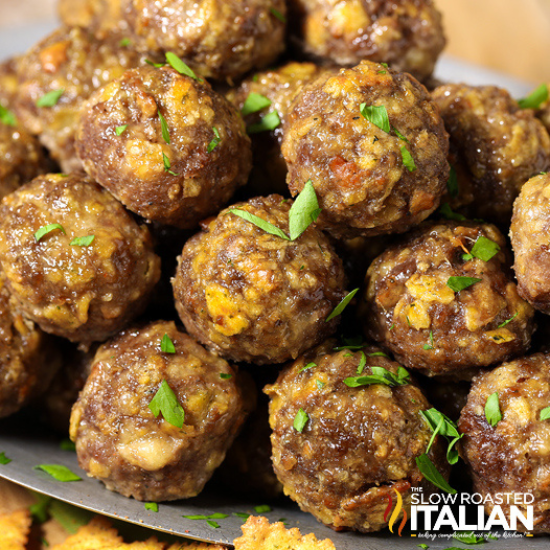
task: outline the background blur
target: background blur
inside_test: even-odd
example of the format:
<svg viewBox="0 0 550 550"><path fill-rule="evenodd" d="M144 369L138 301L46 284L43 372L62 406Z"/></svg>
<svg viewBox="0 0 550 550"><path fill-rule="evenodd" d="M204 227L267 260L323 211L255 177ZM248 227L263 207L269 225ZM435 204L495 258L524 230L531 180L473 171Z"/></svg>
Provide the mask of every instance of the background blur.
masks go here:
<svg viewBox="0 0 550 550"><path fill-rule="evenodd" d="M445 17L445 25L449 42L445 53L501 71L532 82L550 81L550 0L434 0ZM0 51L10 51L10 44L24 36L25 41L30 45L55 26L55 0L0 0ZM21 25L26 23L26 29L21 30Z"/></svg>

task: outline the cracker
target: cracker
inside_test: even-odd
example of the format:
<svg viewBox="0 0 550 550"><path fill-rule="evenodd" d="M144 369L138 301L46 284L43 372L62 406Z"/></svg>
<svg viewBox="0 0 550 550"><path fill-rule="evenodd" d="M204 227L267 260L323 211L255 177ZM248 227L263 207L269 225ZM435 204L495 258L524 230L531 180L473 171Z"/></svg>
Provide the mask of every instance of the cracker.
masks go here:
<svg viewBox="0 0 550 550"><path fill-rule="evenodd" d="M27 508L12 513L0 516L1 550L25 550L32 521L30 513Z"/></svg>
<svg viewBox="0 0 550 550"><path fill-rule="evenodd" d="M76 534L69 537L64 542L53 547L51 550L110 550L120 547L123 543L122 539L107 519L97 516L91 520L89 524L79 528Z"/></svg>

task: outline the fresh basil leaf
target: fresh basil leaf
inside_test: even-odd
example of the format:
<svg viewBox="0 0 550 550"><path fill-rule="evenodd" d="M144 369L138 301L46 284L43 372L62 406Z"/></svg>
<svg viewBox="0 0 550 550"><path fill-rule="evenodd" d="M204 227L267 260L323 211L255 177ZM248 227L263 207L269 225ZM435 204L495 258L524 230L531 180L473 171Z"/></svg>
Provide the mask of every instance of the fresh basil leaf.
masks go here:
<svg viewBox="0 0 550 550"><path fill-rule="evenodd" d="M321 381L321 380L316 379L316 384L318 389L320 390L324 388L326 384L326 383Z"/></svg>
<svg viewBox="0 0 550 550"><path fill-rule="evenodd" d="M242 116L246 116L250 114L256 113L272 105L272 101L270 99L263 95L253 92L251 92L248 96L243 105L241 112Z"/></svg>
<svg viewBox="0 0 550 550"><path fill-rule="evenodd" d="M154 397L149 404L149 409L151 410L155 417L157 417L162 413L164 420L170 424L180 429L183 427L185 415L182 407L178 401L176 395L165 380L162 380L158 390Z"/></svg>
<svg viewBox="0 0 550 550"><path fill-rule="evenodd" d="M10 111L1 105L0 106L0 120L4 125L9 126L15 127L17 124L17 122L14 114Z"/></svg>
<svg viewBox="0 0 550 550"><path fill-rule="evenodd" d="M541 410L540 415L540 421L544 421L550 419L550 406Z"/></svg>
<svg viewBox="0 0 550 550"><path fill-rule="evenodd" d="M6 465L13 461L12 460L6 456L5 452L0 452L0 464L2 465Z"/></svg>
<svg viewBox="0 0 550 550"><path fill-rule="evenodd" d="M277 236L286 240L290 240L290 238L280 229L272 224L253 214L245 210L235 208L231 208L228 212L238 216L247 221L255 225L266 232L273 235Z"/></svg>
<svg viewBox="0 0 550 550"><path fill-rule="evenodd" d="M498 325L498 328L502 328L509 324L511 322L518 316L519 312L516 312L513 316L503 322Z"/></svg>
<svg viewBox="0 0 550 550"><path fill-rule="evenodd" d="M164 335L161 341L161 351L164 353L175 354L176 350L174 345L168 334L164 334Z"/></svg>
<svg viewBox="0 0 550 550"><path fill-rule="evenodd" d="M65 90L62 87L61 89L53 90L47 93L41 97L36 101L36 106L40 108L47 107L52 107L56 105L63 94Z"/></svg>
<svg viewBox="0 0 550 550"><path fill-rule="evenodd" d="M360 289L358 287L347 294L341 301L334 309L327 318L324 322L328 322L336 317L342 314L342 313Z"/></svg>
<svg viewBox="0 0 550 550"><path fill-rule="evenodd" d="M549 95L548 88L546 84L542 84L534 90L525 98L518 100L518 105L523 109L538 109L544 102L548 100Z"/></svg>
<svg viewBox="0 0 550 550"><path fill-rule="evenodd" d="M444 203L439 210L440 215L447 219L457 221L466 221L466 217L461 214L457 213L453 211L448 203Z"/></svg>
<svg viewBox="0 0 550 550"><path fill-rule="evenodd" d="M496 393L491 394L487 400L485 406L485 414L487 421L492 427L496 427L496 426L502 419L502 414L500 408L498 392L494 392Z"/></svg>
<svg viewBox="0 0 550 550"><path fill-rule="evenodd" d="M144 505L145 509L153 512L157 513L159 508L158 507L158 503L154 502L145 502Z"/></svg>
<svg viewBox="0 0 550 550"><path fill-rule="evenodd" d="M455 276L449 278L447 282L447 286L456 292L459 292L466 289L479 282L483 279L461 276Z"/></svg>
<svg viewBox="0 0 550 550"><path fill-rule="evenodd" d="M456 423L435 408L433 408L419 412L427 422L432 430L435 430L436 426L443 420L443 425L440 431L441 435L450 438L458 438L462 437L458 430Z"/></svg>
<svg viewBox="0 0 550 550"><path fill-rule="evenodd" d="M274 130L281 125L281 120L279 115L277 111L272 111L263 117L262 117L260 121L254 124L250 125L247 129L247 134L254 134Z"/></svg>
<svg viewBox="0 0 550 550"><path fill-rule="evenodd" d="M305 411L304 411L301 407L295 417L293 425L294 429L301 434L303 430L309 420L309 417Z"/></svg>
<svg viewBox="0 0 550 550"><path fill-rule="evenodd" d="M311 224L317 220L321 210L319 207L318 200L311 180L308 181L294 202L289 212L289 227L290 239L293 241L299 238Z"/></svg>
<svg viewBox="0 0 550 550"><path fill-rule="evenodd" d="M47 473L56 480L63 482L80 481L82 478L72 472L70 469L63 465L51 464L41 464L34 467Z"/></svg>
<svg viewBox="0 0 550 550"><path fill-rule="evenodd" d="M285 16L278 10L274 8L271 8L270 11L273 16L283 23L286 23L287 21Z"/></svg>
<svg viewBox="0 0 550 550"><path fill-rule="evenodd" d="M372 106L367 106L365 102L360 105L360 111L362 116L368 121L387 133L390 133L391 128L387 111L386 107L384 105L378 106L370 105Z"/></svg>
<svg viewBox="0 0 550 550"><path fill-rule="evenodd" d="M457 463L459 459L459 455L458 450L454 447L457 442L462 438L463 434L461 434L460 437L457 437L449 442L446 455L449 464L453 465Z"/></svg>
<svg viewBox="0 0 550 550"><path fill-rule="evenodd" d="M411 154L408 150L406 146L402 146L401 149L402 158L404 166L406 167L409 172L413 172L416 170L416 166L413 158Z"/></svg>
<svg viewBox="0 0 550 550"><path fill-rule="evenodd" d="M181 60L177 55L172 52L166 52L165 56L167 61L169 65L179 73L183 75L187 76L199 82L203 82L188 65Z"/></svg>
<svg viewBox="0 0 550 550"><path fill-rule="evenodd" d="M484 236L479 236L474 245L470 253L475 257L487 262L495 256L500 251L500 247L498 244Z"/></svg>
<svg viewBox="0 0 550 550"><path fill-rule="evenodd" d="M450 166L450 171L449 178L447 182L447 187L449 194L452 198L456 198L459 194L459 189L457 175L456 171L453 166Z"/></svg>
<svg viewBox="0 0 550 550"><path fill-rule="evenodd" d="M53 223L55 224L51 224L41 227L34 235L35 239L37 242L54 230L59 229L63 234L67 234L64 228L59 224L57 223Z"/></svg>
<svg viewBox="0 0 550 550"><path fill-rule="evenodd" d="M452 488L438 471L430 459L427 454L423 454L415 459L417 466L424 477L427 480L440 489L450 494L456 494L456 490Z"/></svg>
<svg viewBox="0 0 550 550"><path fill-rule="evenodd" d="M207 152L210 154L221 142L221 137L217 128L213 126L214 137L209 144L207 148Z"/></svg>
<svg viewBox="0 0 550 550"><path fill-rule="evenodd" d="M95 236L93 235L87 235L89 236L78 237L74 238L70 243L70 246L77 246L86 247L91 245L95 238Z"/></svg>

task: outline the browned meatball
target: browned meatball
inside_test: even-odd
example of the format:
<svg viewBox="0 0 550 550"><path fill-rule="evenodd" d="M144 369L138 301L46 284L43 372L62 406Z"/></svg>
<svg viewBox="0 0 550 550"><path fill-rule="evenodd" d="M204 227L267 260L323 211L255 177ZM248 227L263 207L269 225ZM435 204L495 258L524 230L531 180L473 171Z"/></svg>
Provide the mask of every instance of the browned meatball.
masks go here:
<svg viewBox="0 0 550 550"><path fill-rule="evenodd" d="M550 167L550 139L541 122L537 120L531 110L522 110L505 90L492 86L474 87L463 84L449 84L434 89L433 96L439 107L454 148L458 154L460 162L467 167L474 185L473 193L469 188L464 190L467 196L461 197L461 204L470 203L467 213L497 223L508 224L511 216L513 202L519 193L523 184L532 176Z"/></svg>
<svg viewBox="0 0 550 550"><path fill-rule="evenodd" d="M120 47L118 41L100 42L84 29L63 27L57 30L40 42L21 58L18 68L19 82L15 107L19 119L27 130L38 135L43 145L48 148L53 158L60 163L63 170L67 172L80 169L81 165L76 155L74 144L75 133L82 105L92 92L120 75L127 69L138 65L141 60L140 56L128 47ZM46 106L37 106L39 102L46 102Z"/></svg>
<svg viewBox="0 0 550 550"><path fill-rule="evenodd" d="M247 127L252 128L251 138L253 147L254 159L253 167L248 187L253 194L288 193L286 182L287 167L281 152L281 145L283 137L283 125L293 99L298 91L306 84L327 70L312 63L291 62L279 68L259 73L243 81L239 87L230 90L226 97L243 114ZM252 93L252 99L256 95L260 95L269 100L271 105L250 113L242 110ZM280 123L274 130L258 132L254 130L264 117L275 111L279 117Z"/></svg>
<svg viewBox="0 0 550 550"><path fill-rule="evenodd" d="M550 355L536 354L507 363L476 378L460 418L459 429L465 434L462 440L462 454L472 473L475 492L481 493L484 499L497 493L508 494L534 495L534 533L550 533L550 476L548 465L550 450L550 421L540 419L541 411L547 408L550 402ZM502 418L494 427L488 423L485 413L485 408L488 398L494 394L498 394L499 407ZM505 516L509 517L510 509L509 504L516 504L526 514L526 506L512 501L501 506ZM489 499L485 501L486 514L491 513L494 503ZM518 521L518 529L523 531L522 524Z"/></svg>
<svg viewBox="0 0 550 550"><path fill-rule="evenodd" d="M291 16L291 38L300 49L311 55L329 60L340 65L354 65L365 59L388 63L397 70L408 72L421 79L431 76L436 61L446 42L442 28L441 15L430 0L349 0L345 1L331 0L289 0Z"/></svg>
<svg viewBox="0 0 550 550"><path fill-rule="evenodd" d="M229 79L236 78L255 68L261 68L273 62L284 49L286 2L282 0L122 0L126 19L137 43L144 51L159 52L171 51L182 57L203 76L219 79Z"/></svg>
<svg viewBox="0 0 550 550"><path fill-rule="evenodd" d="M102 39L115 34L119 36L122 44L126 44L129 40L126 35L128 34L128 27L127 22L123 19L121 0L58 0L58 10L59 16L63 23L69 27L80 27L92 32L97 38Z"/></svg>
<svg viewBox="0 0 550 550"><path fill-rule="evenodd" d="M518 284L519 294L537 309L545 313L550 314L550 206L550 176L545 174L537 176L529 180L522 188L520 195L515 201L510 234L515 259L514 268Z"/></svg>
<svg viewBox="0 0 550 550"><path fill-rule="evenodd" d="M160 259L153 253L150 235L146 227L140 227L116 200L98 185L83 176L47 175L36 179L4 198L0 207L0 261L7 277L7 283L16 307L44 330L84 344L105 339L119 331L144 308L150 293L160 276ZM40 237L39 231L53 224L52 230ZM87 242L74 241L88 237Z"/></svg>
<svg viewBox="0 0 550 550"><path fill-rule="evenodd" d="M333 342L328 343L302 357L282 371L276 383L263 390L271 397L270 412L274 468L286 494L296 501L302 510L312 513L317 519L335 530L350 529L366 532L379 530L387 526L384 516L390 494L395 499L394 489L402 495L405 511L410 512L412 487L423 487L425 492L434 492L434 487L423 477L414 460L425 452L433 432L418 412L431 408L419 388L411 382L394 387L382 384L349 387L344 381L358 376L358 369L363 362L362 376L372 375L371 367L381 367L396 374L400 365L381 355L377 348L367 347L364 352L332 351ZM449 471L440 437L427 455L444 477L448 477ZM308 416L302 432L296 428L295 419L304 413Z"/></svg>
<svg viewBox="0 0 550 550"><path fill-rule="evenodd" d="M0 418L8 416L18 411L32 398L46 389L60 365L60 357L49 337L42 332L33 322L23 317L12 309L9 302L9 293L6 287L4 274L0 270Z"/></svg>
<svg viewBox="0 0 550 550"><path fill-rule="evenodd" d="M6 109L12 109L14 104L15 98L17 94L18 82L17 69L18 63L20 58L11 58L0 64L0 105Z"/></svg>
<svg viewBox="0 0 550 550"><path fill-rule="evenodd" d="M92 95L83 111L77 135L77 150L86 172L115 195L125 206L147 219L183 228L194 228L201 219L217 212L229 200L236 189L245 183L251 166L250 141L246 134L243 121L235 109L220 95L213 91L208 83L180 74L170 67L154 68L146 66L129 71Z"/></svg>
<svg viewBox="0 0 550 550"><path fill-rule="evenodd" d="M294 242L268 233L226 209L185 244L173 284L177 310L188 332L199 341L220 355L236 361L245 361L257 364L280 363L296 357L301 353L319 343L336 330L338 317L327 323L326 319L344 295L344 275L341 261L322 232L312 225ZM288 214L292 203L275 194L264 198L259 197L232 207L244 210L276 226L288 234Z"/></svg>
<svg viewBox="0 0 550 550"><path fill-rule="evenodd" d="M510 272L505 239L495 226L486 224L442 222L420 228L389 249L375 260L367 272L364 295L360 307L360 317L366 333L392 351L398 361L408 367L420 369L429 376L441 374L468 375L468 369L492 365L527 351L534 328L533 318L534 312L530 305L520 298Z"/></svg>
<svg viewBox="0 0 550 550"><path fill-rule="evenodd" d="M222 461L246 416L246 407L236 373L227 362L208 352L187 335L177 330L174 323L160 321L139 329L127 330L111 341L101 346L94 359L91 374L73 409L70 436L75 443L80 466L91 476L99 479L110 489L137 500L160 501L187 498L197 495ZM163 383L168 384L183 412L183 425L179 427L168 422L162 413L156 418L149 406ZM175 347L174 353L162 352L161 343L166 334Z"/></svg>
<svg viewBox="0 0 550 550"><path fill-rule="evenodd" d="M308 180L312 181L323 209L320 219L335 235L348 237L358 235L368 236L405 231L423 220L436 209L445 190L449 169L447 160L448 138L436 106L423 86L409 75L393 71L379 64L366 61L354 68L341 70L337 75L329 74L304 87L294 100L285 125L282 150L289 169L287 181L292 194L297 194ZM380 127L386 125L378 120L376 125L367 118L370 107L382 117L387 113L389 133Z"/></svg>
<svg viewBox="0 0 550 550"><path fill-rule="evenodd" d="M541 120L548 132L550 132L550 96L546 101L543 102L535 112L537 118ZM547 88L550 92L550 84L546 84Z"/></svg>

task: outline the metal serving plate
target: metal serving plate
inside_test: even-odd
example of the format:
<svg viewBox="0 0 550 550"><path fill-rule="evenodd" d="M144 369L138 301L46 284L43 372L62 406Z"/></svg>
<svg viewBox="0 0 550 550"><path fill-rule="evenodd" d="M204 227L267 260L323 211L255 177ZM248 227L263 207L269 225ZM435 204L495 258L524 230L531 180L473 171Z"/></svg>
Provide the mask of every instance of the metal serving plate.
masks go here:
<svg viewBox="0 0 550 550"><path fill-rule="evenodd" d="M0 465L0 476L33 490L97 513L164 532L202 541L229 544L241 534L242 520L232 513L253 513L253 508L263 502L251 502L217 494L212 484L200 497L167 504L160 504L158 513L145 510L143 504L106 490L100 482L88 478L78 466L75 453L60 450L58 438L51 435L26 416L0 421L0 448L12 461L6 465ZM410 549L423 542L427 543L431 550L439 550L457 545L454 541L444 540L427 541L419 538L391 536L387 532L370 535L362 535L351 533L336 533L320 524L310 515L302 512L289 500L280 504L271 505L272 511L265 514L272 522L284 517L289 527L299 527L302 533L314 532L319 539L331 538L338 550L367 550ZM445 56L439 64L436 76L445 81L465 81L474 84L496 84L508 88L516 98L525 95L533 86L501 74ZM0 29L0 59L23 52L57 25L53 20L20 28ZM33 467L43 463L65 465L82 477L83 481L64 483L59 482ZM512 539L490 543L490 547L502 550L531 550L548 548L548 539L526 539L519 541ZM185 520L182 515L209 515L217 512L229 514L229 518L217 520L221 528L215 529L207 525L206 521Z"/></svg>

